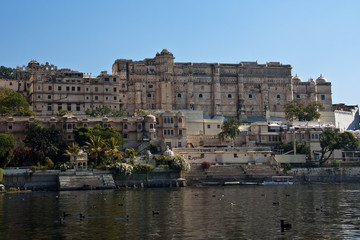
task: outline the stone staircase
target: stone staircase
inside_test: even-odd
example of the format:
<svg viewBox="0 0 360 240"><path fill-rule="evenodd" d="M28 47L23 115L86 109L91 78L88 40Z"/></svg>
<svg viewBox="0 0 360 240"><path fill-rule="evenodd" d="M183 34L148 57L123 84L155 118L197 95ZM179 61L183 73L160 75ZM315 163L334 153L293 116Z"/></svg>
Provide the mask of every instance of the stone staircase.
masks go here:
<svg viewBox="0 0 360 240"><path fill-rule="evenodd" d="M212 165L209 169L203 170L200 164L192 164L190 172L186 173L185 177L186 181L189 185L196 184L223 184L226 182L262 182L265 178L270 176L279 175L280 171L276 166L266 165L247 165L243 164L221 165Z"/></svg>
<svg viewBox="0 0 360 240"><path fill-rule="evenodd" d="M137 148L137 152L140 153L149 148L150 146L150 142L144 142L140 144Z"/></svg>
<svg viewBox="0 0 360 240"><path fill-rule="evenodd" d="M59 190L84 190L105 189L115 189L116 187L114 180L111 174L76 174L74 175L59 175Z"/></svg>

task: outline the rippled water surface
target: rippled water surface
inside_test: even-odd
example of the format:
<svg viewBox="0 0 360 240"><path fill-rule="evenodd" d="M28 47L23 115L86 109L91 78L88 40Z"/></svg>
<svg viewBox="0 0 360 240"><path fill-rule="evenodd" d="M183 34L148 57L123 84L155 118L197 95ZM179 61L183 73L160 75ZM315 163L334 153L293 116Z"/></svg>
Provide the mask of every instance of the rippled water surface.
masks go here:
<svg viewBox="0 0 360 240"><path fill-rule="evenodd" d="M360 239L360 211L359 207L360 189L360 184L313 184L311 185L276 186L240 186L194 187L162 189L145 189L94 191L39 192L16 194L0 194L0 239L186 239ZM280 224L280 218L291 224L291 229L282 231ZM67 215L62 223L59 219L65 211ZM80 219L80 213L86 217ZM159 213L154 215L152 211Z"/></svg>

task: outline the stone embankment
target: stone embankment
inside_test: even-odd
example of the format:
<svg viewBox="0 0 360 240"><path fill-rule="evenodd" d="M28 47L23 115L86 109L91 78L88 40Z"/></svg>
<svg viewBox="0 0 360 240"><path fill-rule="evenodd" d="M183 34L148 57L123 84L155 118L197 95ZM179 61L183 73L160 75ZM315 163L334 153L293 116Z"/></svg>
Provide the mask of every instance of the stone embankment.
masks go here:
<svg viewBox="0 0 360 240"><path fill-rule="evenodd" d="M295 168L288 172L289 175L293 175L295 181L300 182L322 182L329 183L352 182L360 182L360 167L344 167L342 168Z"/></svg>
<svg viewBox="0 0 360 240"><path fill-rule="evenodd" d="M285 173L275 166L263 164L255 165L240 164L224 165L218 165L212 166L208 169L202 169L200 164L192 165L191 171L186 174L182 173L158 169L148 174L134 174L128 177L114 176L108 171L78 172L71 170L64 172L54 170L40 171L33 173L29 170L4 170L3 183L8 188L13 187L22 189L41 190L73 190L84 189L88 190L95 189L109 189L133 187L183 187L189 185L219 185L231 182L243 182L260 183L266 178L277 175L289 175L293 176L295 182L321 182L325 183L348 182L360 182L360 168L295 168Z"/></svg>
<svg viewBox="0 0 360 240"><path fill-rule="evenodd" d="M280 170L278 167L269 165L262 164L256 165L239 164L223 165L213 165L207 169L202 169L200 164L193 164L190 172L186 173L186 181L188 185L208 184L210 185L223 184L227 182L262 182L265 178L280 174Z"/></svg>

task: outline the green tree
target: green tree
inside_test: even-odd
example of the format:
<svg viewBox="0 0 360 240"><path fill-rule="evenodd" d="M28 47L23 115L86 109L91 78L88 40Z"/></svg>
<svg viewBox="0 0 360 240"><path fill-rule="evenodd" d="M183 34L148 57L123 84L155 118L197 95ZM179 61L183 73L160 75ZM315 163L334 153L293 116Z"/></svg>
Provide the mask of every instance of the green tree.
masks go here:
<svg viewBox="0 0 360 240"><path fill-rule="evenodd" d="M0 66L0 78L9 79L14 79L15 73L15 69L3 66Z"/></svg>
<svg viewBox="0 0 360 240"><path fill-rule="evenodd" d="M359 142L357 138L351 133L350 132L346 132L340 133L338 130L328 129L322 133L320 141L321 152L321 156L319 161L320 165L323 165L332 155L334 151L334 150L339 149L350 150L354 150L358 148Z"/></svg>
<svg viewBox="0 0 360 240"><path fill-rule="evenodd" d="M67 114L71 114L73 112L66 110L59 110L57 114L55 115L58 117L62 117Z"/></svg>
<svg viewBox="0 0 360 240"><path fill-rule="evenodd" d="M105 153L110 159L110 163L115 163L116 161L114 160L118 160L122 158L123 154L124 153L120 151L120 145L119 145L117 140L113 137L111 137L106 143Z"/></svg>
<svg viewBox="0 0 360 240"><path fill-rule="evenodd" d="M309 155L311 151L310 148L306 143L296 142L296 151L298 154L302 154ZM279 145L278 148L278 149L283 150L284 153L288 152L294 149L293 142L288 142L290 143L284 143Z"/></svg>
<svg viewBox="0 0 360 240"><path fill-rule="evenodd" d="M88 115L92 117L125 117L126 115L126 113L120 110L111 109L110 107L106 106L104 107L93 109L88 109L85 111L86 115Z"/></svg>
<svg viewBox="0 0 360 240"><path fill-rule="evenodd" d="M103 152L104 154L105 149L104 147L105 143L101 136L91 136L90 139L90 141L86 143L86 145L88 152L90 156L94 157L95 161L95 165L97 166L101 164L101 159Z"/></svg>
<svg viewBox="0 0 360 240"><path fill-rule="evenodd" d="M319 119L321 115L320 116L319 110L323 110L324 108L322 104L320 103L315 102L311 102L307 105L305 106L303 102L299 101L296 101L292 102L287 102L284 107L285 109L285 118L289 121L299 120L300 121L310 121L314 120Z"/></svg>
<svg viewBox="0 0 360 240"><path fill-rule="evenodd" d="M80 150L80 148L78 144L74 143L72 143L72 145L67 147L69 148L65 150L65 153L66 155L71 157L72 156L77 156L79 154Z"/></svg>
<svg viewBox="0 0 360 240"><path fill-rule="evenodd" d="M136 149L131 148L130 149L126 149L125 151L126 157L132 159L130 160L135 160L138 154L135 150Z"/></svg>
<svg viewBox="0 0 360 240"><path fill-rule="evenodd" d="M141 109L137 109L135 112L135 116L145 116L153 113L155 111L151 110Z"/></svg>
<svg viewBox="0 0 360 240"><path fill-rule="evenodd" d="M41 151L44 157L48 156L56 162L61 161L63 157L63 153L66 147L66 145L62 137L62 130L55 128L45 128L41 123L41 122L36 120L30 124L28 129L26 132L26 137L24 141L26 147L30 147L32 152ZM45 164L45 159L42 159L41 155L36 155L38 159L36 161L43 165Z"/></svg>
<svg viewBox="0 0 360 240"><path fill-rule="evenodd" d="M15 145L15 140L13 136L9 134L4 133L0 133L0 168L4 168L10 163L13 158L13 152Z"/></svg>
<svg viewBox="0 0 360 240"><path fill-rule="evenodd" d="M30 116L35 115L35 113L29 109L29 104L26 100L21 94L14 91L10 89L4 88L0 88L0 115L3 116Z"/></svg>
<svg viewBox="0 0 360 240"><path fill-rule="evenodd" d="M241 124L242 124L240 120L239 120L234 117L231 118L223 122L223 124L221 128L222 130L218 135L219 139L223 141L224 141L224 139L228 137L233 140L235 140L236 136L241 133L240 132L239 128Z"/></svg>
<svg viewBox="0 0 360 240"><path fill-rule="evenodd" d="M85 146L87 141L89 143L91 135L92 136L101 136L102 139L106 141L113 137L119 145L123 145L125 143L121 136L121 135L115 128L109 127L103 127L98 124L93 127L75 127L73 131L75 140L79 145L80 146Z"/></svg>

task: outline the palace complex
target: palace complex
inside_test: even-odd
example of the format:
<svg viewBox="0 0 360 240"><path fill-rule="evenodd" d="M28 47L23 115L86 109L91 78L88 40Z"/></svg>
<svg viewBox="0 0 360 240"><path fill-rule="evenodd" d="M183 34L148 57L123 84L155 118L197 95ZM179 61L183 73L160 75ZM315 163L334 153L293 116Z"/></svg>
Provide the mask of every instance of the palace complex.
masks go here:
<svg viewBox="0 0 360 240"><path fill-rule="evenodd" d="M39 116L52 116L62 109L71 111L75 115L83 115L87 109L92 109L105 106L115 109L122 110L131 116L139 109L166 110L202 110L205 116L234 116L252 121L259 119L271 120L284 118L284 104L295 99L299 99L306 102L318 102L324 105L321 121L334 122L334 114L332 108L331 85L322 75L314 81L310 79L305 83L298 76L292 77L291 65L283 65L278 62L269 62L265 64L259 64L255 62L242 62L231 64L207 63L177 63L172 53L165 49L152 58L147 58L141 61L119 59L114 62L111 75L104 71L97 77L68 69L59 69L55 66L47 63L43 65L33 60L26 66L16 68L16 79L4 81L1 85L22 93L28 99L33 110Z"/></svg>
<svg viewBox="0 0 360 240"><path fill-rule="evenodd" d="M73 128L81 126L94 126L100 124L105 127L110 126L118 130L127 143L125 147L133 147L140 151L144 150L154 143L163 150L167 147L178 148L178 152L187 147L195 148L221 146L231 146L235 143L228 140L221 142L217 135L221 130L224 119L234 116L248 123L243 125L235 145L251 148L258 147L275 147L282 143L288 143L294 140L307 143L312 149L312 158L318 158L321 134L325 129L337 127L343 130L355 130L359 128L358 106L332 105L331 84L321 75L315 80L302 81L300 77L291 73L292 67L275 62L260 64L256 62L242 62L230 64L208 63L177 63L172 53L165 49L153 57L138 61L123 59L115 60L112 69L112 75L103 70L97 77L68 69L60 69L48 63L40 64L33 59L25 66L16 68L14 79L0 79L0 86L12 89L23 94L29 102L32 110L36 113L36 117L0 117L0 131L15 135L18 142L24 139L27 126L34 120L41 120L45 126L64 129L64 138L69 142L74 141ZM311 123L299 123L292 128L286 126L284 107L285 103L298 99L305 103L318 102L324 106L319 121ZM91 118L84 113L88 109L93 109L107 107L125 112L128 117L114 118ZM151 110L152 114L147 116L134 116L137 110ZM203 159L204 152L194 151L188 158ZM247 156L249 151L242 149L228 156ZM55 117L60 110L67 110L73 113L62 117ZM261 156L271 157L267 149ZM250 159L258 159L253 154Z"/></svg>

